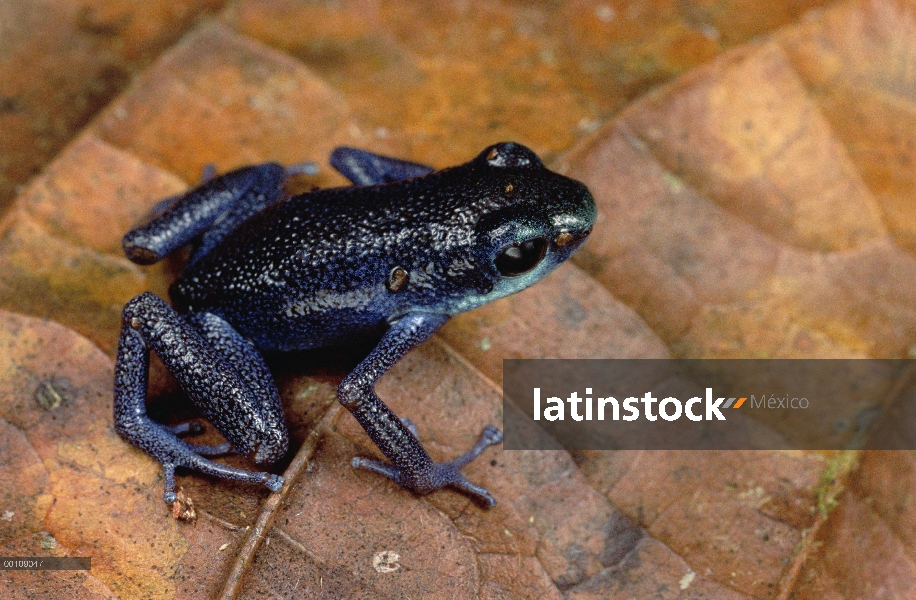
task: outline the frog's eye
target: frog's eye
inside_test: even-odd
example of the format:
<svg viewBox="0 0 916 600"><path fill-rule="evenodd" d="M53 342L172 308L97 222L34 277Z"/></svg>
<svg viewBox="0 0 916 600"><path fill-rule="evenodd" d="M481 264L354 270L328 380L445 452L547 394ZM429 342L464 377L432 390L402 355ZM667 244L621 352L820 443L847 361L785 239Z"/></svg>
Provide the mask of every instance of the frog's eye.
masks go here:
<svg viewBox="0 0 916 600"><path fill-rule="evenodd" d="M514 276L522 274L531 270L544 258L547 247L547 241L543 238L538 237L521 242L514 243L507 247L496 257L494 264L501 274L505 276Z"/></svg>

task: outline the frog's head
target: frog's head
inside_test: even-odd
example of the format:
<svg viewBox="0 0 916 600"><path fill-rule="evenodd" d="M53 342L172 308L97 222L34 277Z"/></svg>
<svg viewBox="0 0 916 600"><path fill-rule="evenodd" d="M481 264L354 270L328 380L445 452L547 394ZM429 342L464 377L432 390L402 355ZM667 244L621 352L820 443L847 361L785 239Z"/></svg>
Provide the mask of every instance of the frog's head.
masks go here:
<svg viewBox="0 0 916 600"><path fill-rule="evenodd" d="M496 199L475 226L474 262L482 267L492 288L461 303L459 312L520 291L539 281L572 255L586 240L595 222L597 211L593 197L584 184L548 170L534 152L523 146L512 142L496 144L487 148L472 162L478 170L486 170L485 181L496 182Z"/></svg>

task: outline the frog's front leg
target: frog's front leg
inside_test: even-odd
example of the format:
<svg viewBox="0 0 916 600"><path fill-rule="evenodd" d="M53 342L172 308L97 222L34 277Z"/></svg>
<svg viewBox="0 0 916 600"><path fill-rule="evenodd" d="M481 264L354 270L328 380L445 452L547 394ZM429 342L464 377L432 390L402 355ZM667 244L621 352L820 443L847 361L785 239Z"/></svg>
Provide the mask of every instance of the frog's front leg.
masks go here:
<svg viewBox="0 0 916 600"><path fill-rule="evenodd" d="M473 448L457 459L444 463L435 463L419 442L407 423L397 417L379 398L374 390L375 383L391 366L412 348L426 340L447 320L447 316L425 313L414 313L404 317L394 324L371 353L341 383L338 389L338 400L351 412L373 441L392 464L361 458L354 458L353 466L379 473L420 494L425 494L446 486L452 486L470 495L487 507L495 506L495 501L486 489L467 480L458 470L479 456L487 447L502 441L502 433L493 426L487 426Z"/></svg>
<svg viewBox="0 0 916 600"><path fill-rule="evenodd" d="M266 366L255 347L218 316L206 313L182 317L157 296L145 292L125 305L115 371L114 406L115 427L119 434L162 464L164 472L166 502L174 502L174 468L181 466L219 477L262 484L277 492L283 485L282 477L264 472L252 472L219 464L203 457L227 452L230 446L197 447L178 438L176 433L184 433L185 427L169 428L147 417L145 404L150 350L154 351L208 420L228 439L234 451L249 455L257 462L274 462L286 453L288 442L277 390Z"/></svg>

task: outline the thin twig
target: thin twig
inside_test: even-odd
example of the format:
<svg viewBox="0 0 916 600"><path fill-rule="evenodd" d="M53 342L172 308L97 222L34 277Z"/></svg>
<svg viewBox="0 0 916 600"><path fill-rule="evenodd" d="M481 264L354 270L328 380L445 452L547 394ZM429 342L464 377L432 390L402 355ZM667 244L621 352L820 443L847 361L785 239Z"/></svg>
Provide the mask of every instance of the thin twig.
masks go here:
<svg viewBox="0 0 916 600"><path fill-rule="evenodd" d="M243 577L266 534L270 529L280 506L285 500L301 474L306 468L324 432L330 429L341 408L338 403L334 402L317 425L309 434L284 474L285 484L279 492L271 494L265 502L256 522L249 530L244 543L238 552L225 581L218 600L233 600L239 594Z"/></svg>

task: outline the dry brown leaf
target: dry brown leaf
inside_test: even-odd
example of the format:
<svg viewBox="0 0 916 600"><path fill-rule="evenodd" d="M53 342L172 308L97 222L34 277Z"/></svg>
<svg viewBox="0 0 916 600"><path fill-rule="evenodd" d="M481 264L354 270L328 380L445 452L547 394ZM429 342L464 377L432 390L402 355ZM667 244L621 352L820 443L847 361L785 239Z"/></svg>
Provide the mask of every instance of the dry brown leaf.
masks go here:
<svg viewBox="0 0 916 600"><path fill-rule="evenodd" d="M625 10L586 2L517 11L489 2L473 17L436 2L406 9L385 3L346 2L333 6L251 0L185 38L150 69L22 193L0 230L0 307L61 321L108 352L60 325L9 313L0 318L0 445L4 490L0 536L7 555L52 552L93 557L93 571L52 577L22 572L0 579L4 597L21 595L23 586L47 596L154 598L262 597L623 598L905 598L913 596L913 454L865 454L853 475L856 456L762 452L490 452L466 472L493 491L501 504L487 512L451 490L419 499L385 479L349 468L350 457L378 453L352 418L336 407L333 389L355 355L272 357L299 456L282 465L290 481L281 498L254 487L183 473L178 479L197 510L197 520L176 521L161 500L159 466L115 436L111 426L111 362L122 303L145 288L163 294L177 263L142 270L118 255L119 235L158 198L173 193L211 161L222 169L263 160L322 159L335 144L360 145L441 166L468 158L495 138L516 137L550 156L561 151L647 86L798 14L808 3L724 7L655 2ZM912 63L916 8L904 2L876 0L838 4L713 61L632 105L559 161L567 172L587 182L600 202L601 221L578 259L530 290L455 319L435 338L398 363L377 389L397 413L412 418L435 459L449 458L470 445L483 425L501 421L501 360L513 357L821 357L904 356L911 352L916 324L913 191ZM173 420L191 416L160 370L153 369L153 412ZM342 182L326 170L313 181L323 186ZM768 19L741 22L751 8Z"/></svg>

